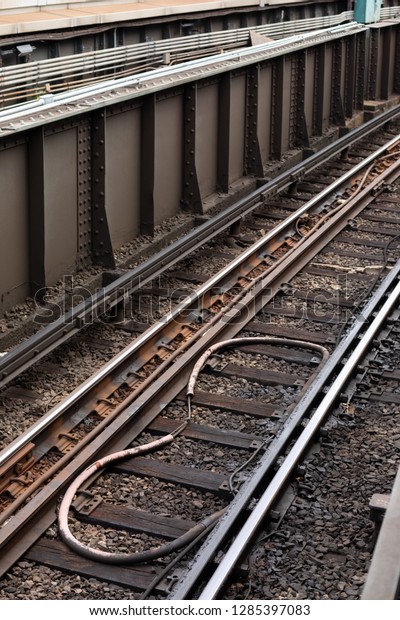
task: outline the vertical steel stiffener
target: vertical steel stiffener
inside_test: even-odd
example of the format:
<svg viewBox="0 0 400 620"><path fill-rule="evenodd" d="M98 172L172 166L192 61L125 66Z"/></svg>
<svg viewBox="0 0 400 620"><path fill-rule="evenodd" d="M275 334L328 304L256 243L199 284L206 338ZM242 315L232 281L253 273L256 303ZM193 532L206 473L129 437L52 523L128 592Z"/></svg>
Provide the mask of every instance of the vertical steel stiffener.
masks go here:
<svg viewBox="0 0 400 620"><path fill-rule="evenodd" d="M77 152L78 174L78 194L77 198L78 216L78 257L77 262L80 268L89 264L91 260L91 217L92 219L91 207L91 134L90 119L86 116L81 122L78 128Z"/></svg>
<svg viewBox="0 0 400 620"><path fill-rule="evenodd" d="M184 87L184 150L183 192L182 203L183 208L198 213L202 213L202 203L198 179L196 163L196 122L197 100L197 83L195 82Z"/></svg>
<svg viewBox="0 0 400 620"><path fill-rule="evenodd" d="M141 156L141 171L140 206L140 229L142 233L149 234L154 234L155 218L154 191L155 185L156 138L156 95L152 94L144 98L142 108Z"/></svg>
<svg viewBox="0 0 400 620"><path fill-rule="evenodd" d="M258 135L258 115L260 72L260 65L258 64L250 67L247 72L246 95L246 124L245 169L245 174L251 174L263 177L263 168Z"/></svg>
<svg viewBox="0 0 400 620"><path fill-rule="evenodd" d="M98 264L108 268L115 268L115 262L106 212L106 111L103 109L92 114L92 259L94 264Z"/></svg>
<svg viewBox="0 0 400 620"><path fill-rule="evenodd" d="M222 192L227 193L229 189L230 163L230 148L231 126L232 78L231 72L227 72L221 76L219 84L218 113L218 148L217 175L217 188Z"/></svg>

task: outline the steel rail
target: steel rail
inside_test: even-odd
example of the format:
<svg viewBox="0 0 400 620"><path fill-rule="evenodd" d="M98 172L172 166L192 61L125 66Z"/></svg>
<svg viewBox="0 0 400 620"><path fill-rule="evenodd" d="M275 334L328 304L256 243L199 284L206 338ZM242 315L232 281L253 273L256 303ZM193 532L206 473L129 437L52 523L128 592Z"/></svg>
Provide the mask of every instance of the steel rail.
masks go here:
<svg viewBox="0 0 400 620"><path fill-rule="evenodd" d="M28 431L22 434L4 450L0 451L0 466L16 453L27 443L32 440L92 388L98 384L121 364L162 331L167 324L177 319L182 312L192 307L194 303L202 299L207 292L218 285L221 281L235 272L237 268L255 254L261 253L263 249L271 240L276 238L298 220L305 213L309 212L317 205L323 203L328 196L333 194L350 179L387 151L399 141L400 136L397 136L355 166L320 192L317 196L308 201L239 255L224 268L212 277L184 300L175 308L143 333L121 352L94 374L79 388L73 392L47 415L30 427Z"/></svg>
<svg viewBox="0 0 400 620"><path fill-rule="evenodd" d="M273 228L257 241L242 252L224 268L213 276L187 297L175 308L138 337L119 354L107 363L76 390L58 405L53 408L49 414L30 427L28 431L22 434L6 448L0 451L0 467L27 443L31 441L91 389L99 383L120 365L161 332L166 325L175 320L186 310L192 307L194 303L202 299L207 292L214 288L224 279L235 272L237 268L255 254L261 254L267 244L284 232L300 218L304 213L308 213L317 205L323 203L328 196L333 194L344 184L397 143L399 142L400 136L397 136L355 166L335 181Z"/></svg>
<svg viewBox="0 0 400 620"><path fill-rule="evenodd" d="M239 518L254 496L255 491L271 470L303 419L308 416L339 366L343 365L341 369L294 445L252 511L250 516L237 534L231 546L204 588L198 596L199 600L209 600L216 598L259 528L300 459L346 383L361 357L398 299L400 292L400 282L396 283L400 276L400 259L377 290L363 311L362 316L357 318L349 332L341 341L316 379L311 387L295 407L281 433L269 446L253 476L239 491L226 512L192 562L190 572L183 576L172 593L170 598L177 600L184 600L193 595L193 590L199 583L205 571L227 537L233 530ZM345 359L364 327L370 320L374 319L347 361ZM378 309L385 297L393 286L395 286L382 308Z"/></svg>
<svg viewBox="0 0 400 620"><path fill-rule="evenodd" d="M400 115L400 106L397 106L357 128L353 130L335 142L322 149L307 159L254 191L221 213L215 216L166 248L147 261L116 280L35 334L0 358L0 387L5 385L19 374L30 367L61 344L79 332L82 326L92 322L121 301L128 295L138 290L155 277L198 249L207 242L253 211L259 205L260 200L270 197L287 188L326 161L396 117Z"/></svg>
<svg viewBox="0 0 400 620"><path fill-rule="evenodd" d="M239 559L256 533L272 506L287 483L316 434L352 374L368 349L400 297L400 282L398 282L394 289L390 294L344 365L304 429L279 468L278 471L257 503L252 509L251 514L243 526L206 586L199 596L199 600L212 600L216 597L236 566Z"/></svg>
<svg viewBox="0 0 400 620"><path fill-rule="evenodd" d="M86 466L98 456L126 448L137 436L183 388L187 380L190 366L210 345L218 340L234 337L268 302L278 290L283 281L287 282L303 267L309 262L311 254L316 254L332 240L338 232L346 226L349 217L354 218L373 198L370 188L363 190L358 196L324 224L318 232L311 235L283 256L271 272L262 277L256 285L248 284L243 295L228 306L224 313L216 316L211 324L205 324L193 337L194 342L181 351L173 363L130 404L80 452L72 458L70 454L62 458L70 460L62 472L56 472L46 486L38 490L30 501L26 504L0 528L0 547L2 551L0 562L0 571L6 571L36 539L42 531L55 520L55 503L58 495L79 472L81 468ZM387 170L374 181L374 188L385 177L389 178L393 170ZM395 172L398 176L399 161ZM32 526L32 519L37 521Z"/></svg>

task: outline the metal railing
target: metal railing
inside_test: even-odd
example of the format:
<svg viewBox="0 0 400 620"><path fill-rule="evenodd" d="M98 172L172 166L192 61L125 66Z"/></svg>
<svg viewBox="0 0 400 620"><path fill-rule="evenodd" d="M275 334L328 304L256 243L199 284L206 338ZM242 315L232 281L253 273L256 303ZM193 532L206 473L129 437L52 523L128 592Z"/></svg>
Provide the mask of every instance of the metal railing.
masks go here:
<svg viewBox="0 0 400 620"><path fill-rule="evenodd" d="M400 595L400 547L398 544L400 525L400 467L399 468L393 487L388 506L380 530L379 535L362 595L362 600L398 600Z"/></svg>
<svg viewBox="0 0 400 620"><path fill-rule="evenodd" d="M58 93L96 82L108 80L114 76L120 78L167 65L172 65L250 45L252 33L273 39L279 39L295 34L339 25L353 20L353 10L336 15L288 21L260 26L193 35L182 37L142 43L60 57L0 68L0 104L4 107L20 102L38 98L47 93Z"/></svg>

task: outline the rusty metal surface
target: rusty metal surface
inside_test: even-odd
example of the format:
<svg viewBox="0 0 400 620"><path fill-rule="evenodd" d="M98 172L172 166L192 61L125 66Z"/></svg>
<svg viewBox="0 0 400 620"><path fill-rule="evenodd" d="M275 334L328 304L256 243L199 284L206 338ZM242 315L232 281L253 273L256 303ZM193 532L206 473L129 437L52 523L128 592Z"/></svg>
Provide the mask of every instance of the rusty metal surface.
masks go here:
<svg viewBox="0 0 400 620"><path fill-rule="evenodd" d="M157 255L152 259L118 279L112 284L107 286L86 302L81 303L75 308L18 347L0 360L1 384L4 385L24 369L32 365L44 355L55 348L61 340L65 340L73 335L81 325L99 316L105 307L111 307L120 301L126 293L137 290L139 283L143 285L150 280L163 269L169 267L201 246L205 241L213 238L237 220L254 210L263 198L272 196L286 188L297 178L302 178L307 171L314 170L321 162L357 141L364 133L373 131L399 114L399 109L394 109L368 122L366 126L356 129L341 138L337 144L329 145L292 169L266 184L222 213L198 227L188 235Z"/></svg>
<svg viewBox="0 0 400 620"><path fill-rule="evenodd" d="M215 191L217 184L217 157L218 119L218 83L212 83L203 86L199 86L197 90L196 145L196 165L201 198L203 199L211 194Z"/></svg>
<svg viewBox="0 0 400 620"><path fill-rule="evenodd" d="M183 136L182 118L183 110L182 95L178 95L159 99L156 104L157 113L155 134L156 138L155 159L155 184L154 193L155 225L159 225L166 219L175 215L180 208L180 200L182 196L183 158L182 148Z"/></svg>
<svg viewBox="0 0 400 620"><path fill-rule="evenodd" d="M30 276L29 269L29 240L28 217L29 210L28 205L28 158L25 144L0 151L0 181L1 193L0 210L1 214L0 251L0 293L2 297L3 307L7 308L12 306L18 300L25 297L30 292L29 287Z"/></svg>
<svg viewBox="0 0 400 620"><path fill-rule="evenodd" d="M327 222L318 239L306 239L303 247L307 247L308 252L289 252L277 269L284 282L309 260L310 253L320 250L337 231L332 230L331 223ZM235 333L250 319L241 302L237 315L240 319L233 327L217 317L218 321L211 329L206 325L201 336L208 334L206 338L199 338L193 354L196 355L207 346L208 336L212 339L222 336L221 332L225 333L231 331ZM250 285L241 301L251 301L254 292L256 299L256 303L252 305L251 316L266 303L263 293L265 293L265 287L269 286L273 280L274 275L270 274L266 278L264 275L260 288L250 292ZM125 431L125 426L134 414L140 411L143 406L147 403L142 393L139 398L130 404L124 411L123 415L112 428L112 433L116 432L118 428L123 432ZM365 202L372 198L369 187L356 199L353 199L352 204L354 211L348 212L344 210L333 217L332 222L338 224L339 228L347 225L348 218L355 215L362 207L358 203L358 199L362 198ZM158 379L148 393L148 397L152 399L161 396L161 390L165 389L164 380L166 376L162 380ZM187 363L193 359L192 352L187 351L177 360L177 367L186 372ZM96 439L91 447L96 451L102 449L100 444ZM151 415L156 415L161 405L157 403ZM55 489L53 483L57 486L58 481L54 479L50 486L52 494ZM174 376L173 368L168 370L165 375ZM104 434L111 438L111 429L106 429ZM179 380L177 385L167 389L175 391L180 384ZM310 248L314 240L317 247ZM125 432L123 441L128 441ZM140 424L144 423L144 420L140 420ZM38 503L35 508L39 510ZM276 289L277 283L273 284ZM378 183L383 179L378 179ZM167 402L163 399L163 403Z"/></svg>
<svg viewBox="0 0 400 620"><path fill-rule="evenodd" d="M122 244L130 241L138 234L140 227L140 207L141 141L141 112L139 107L128 111L114 114L107 117L106 174L106 209L110 230L110 234L113 247L118 247Z"/></svg>
<svg viewBox="0 0 400 620"><path fill-rule="evenodd" d="M338 36L333 44L324 40L307 48L284 50L271 57L255 55L239 68L217 62L212 68L213 76L206 79L199 70L171 74L170 80L162 75L119 92L117 87L98 98L85 100L81 108L75 104L34 114L29 122L38 129L29 131L15 123L12 130L29 142L29 171L25 154L17 157L15 149L2 150L1 195L8 195L8 180L14 178L12 200L17 206L7 211L7 225L0 234L0 243L15 267L1 278L2 311L7 307L8 299L23 301L28 292L52 285L65 275L92 262L114 266L112 253L124 243L132 241L140 231L152 233L155 226L181 211L182 207L202 213L205 198L216 197L219 190L228 192L233 184L252 176L261 177L270 159L280 159L290 148L307 146L310 138L318 137L331 127L343 125L344 116L359 110L364 71L362 53L371 58L371 74L366 89L370 94L380 88L389 95L396 86L394 68L398 52L398 25L392 24L371 29L372 48L376 44L376 54L363 47L364 29ZM30 238L26 236L26 216L34 224ZM101 138L95 128L102 113L104 125ZM390 67L387 77L382 69L385 63ZM4 124L2 137L12 129ZM103 214L88 213L97 206ZM57 122L53 115L60 113L63 119ZM44 138L39 139L42 127L46 127ZM354 95L346 95L348 85ZM7 138L1 137L0 148ZM17 246L25 248L17 253Z"/></svg>

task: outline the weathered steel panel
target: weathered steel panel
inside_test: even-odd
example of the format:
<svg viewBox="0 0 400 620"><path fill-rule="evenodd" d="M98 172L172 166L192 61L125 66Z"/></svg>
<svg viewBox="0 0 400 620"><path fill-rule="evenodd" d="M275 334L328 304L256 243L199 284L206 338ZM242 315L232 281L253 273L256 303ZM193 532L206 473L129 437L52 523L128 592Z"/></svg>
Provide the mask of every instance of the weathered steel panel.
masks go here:
<svg viewBox="0 0 400 620"><path fill-rule="evenodd" d="M229 190L230 162L230 150L231 128L232 86L232 73L229 72L221 76L219 84L218 139L217 188L226 194Z"/></svg>
<svg viewBox="0 0 400 620"><path fill-rule="evenodd" d="M92 226L91 219L91 212L92 194L91 190L92 180L92 166L91 162L92 156L91 150L92 146L91 124L89 118L85 118L78 128L78 154L77 158L78 170L78 249L77 264L82 267L91 263L91 230Z"/></svg>
<svg viewBox="0 0 400 620"><path fill-rule="evenodd" d="M53 284L63 275L74 273L77 260L78 246L77 242L78 238L77 179L77 129L75 127L62 132L46 136L44 146L44 175L45 185L44 190L45 220L45 270L47 286Z"/></svg>
<svg viewBox="0 0 400 620"><path fill-rule="evenodd" d="M246 111L246 75L232 76L231 89L231 109L230 130L231 134L230 145L230 161L229 182L232 183L243 176L244 168L245 131Z"/></svg>
<svg viewBox="0 0 400 620"><path fill-rule="evenodd" d="M197 93L196 146L196 160L198 179L200 189L201 197L204 198L214 192L217 186L217 159L218 125L218 85L217 83L199 87Z"/></svg>
<svg viewBox="0 0 400 620"><path fill-rule="evenodd" d="M259 139L261 158L264 165L270 158L271 150L271 125L272 103L272 66L269 64L260 68L260 73L259 98L258 102L259 108L259 115L258 119L259 125Z"/></svg>
<svg viewBox="0 0 400 620"><path fill-rule="evenodd" d="M396 31L391 27L383 30L382 45L382 64L383 62L381 81L381 99L387 99L394 92L395 74L395 64L394 60L395 56L396 35Z"/></svg>
<svg viewBox="0 0 400 620"><path fill-rule="evenodd" d="M180 210L180 205L182 181L182 162L183 125L182 121L183 109L182 94L176 96L156 101L156 122L155 171L154 207L155 211L155 225L159 224L165 219L177 214Z"/></svg>
<svg viewBox="0 0 400 620"><path fill-rule="evenodd" d="M283 85L282 110L282 126L281 130L282 140L282 148L284 152L291 147L290 142L290 134L292 127L293 117L291 118L291 110L293 102L292 97L294 88L292 70L292 63L293 59L285 57L284 60Z"/></svg>
<svg viewBox="0 0 400 620"><path fill-rule="evenodd" d="M105 165L106 173L105 183L106 209L112 243L114 249L131 240L138 234L140 226L140 184L141 162L141 111L139 107L128 111L115 114L107 117L106 122L106 161Z"/></svg>
<svg viewBox="0 0 400 620"><path fill-rule="evenodd" d="M185 210L189 210L196 213L202 213L203 210L197 171L197 154L198 150L197 143L197 89L197 82L185 85L183 97L183 172L182 195L182 205Z"/></svg>
<svg viewBox="0 0 400 620"><path fill-rule="evenodd" d="M325 52L325 69L323 89L323 103L322 126L322 131L328 128L330 122L331 106L332 87L333 81L333 45L327 45Z"/></svg>
<svg viewBox="0 0 400 620"><path fill-rule="evenodd" d="M259 142L259 107L258 102L259 98L260 72L260 65L257 64L247 69L246 88L246 108L244 114L246 120L245 135L245 146L244 169L247 175L263 176L263 168Z"/></svg>
<svg viewBox="0 0 400 620"><path fill-rule="evenodd" d="M305 80L304 101L304 109L306 126L308 137L312 136L313 130L314 99L315 77L315 55L316 53L314 49L307 51L306 60Z"/></svg>
<svg viewBox="0 0 400 620"><path fill-rule="evenodd" d="M271 157L273 158L280 159L283 151L282 139L284 116L284 92L285 70L285 61L284 57L279 57L274 60L272 67L272 83L271 94L272 102L271 125Z"/></svg>
<svg viewBox="0 0 400 620"><path fill-rule="evenodd" d="M1 224L0 231L0 308L4 311L29 293L29 259L28 226L28 183L27 148L24 144L0 151L0 184L1 190L0 211Z"/></svg>
<svg viewBox="0 0 400 620"><path fill-rule="evenodd" d="M105 168L106 154L106 111L101 109L92 113L91 118L91 152L92 156L91 167L91 257L94 264L103 266L109 268L115 268L115 260L111 240L106 209L106 195L105 188L106 172Z"/></svg>

